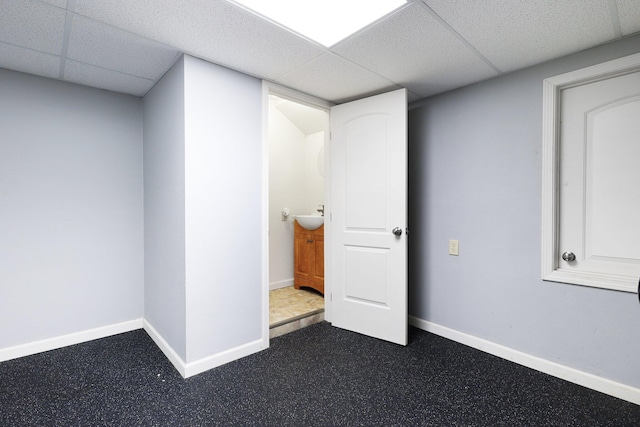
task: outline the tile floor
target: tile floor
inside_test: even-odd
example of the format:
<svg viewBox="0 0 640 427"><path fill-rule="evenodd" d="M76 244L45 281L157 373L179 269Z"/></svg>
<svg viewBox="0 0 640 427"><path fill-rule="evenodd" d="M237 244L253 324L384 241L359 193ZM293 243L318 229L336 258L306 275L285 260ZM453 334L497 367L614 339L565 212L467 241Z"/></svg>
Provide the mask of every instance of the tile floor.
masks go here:
<svg viewBox="0 0 640 427"><path fill-rule="evenodd" d="M324 299L323 295L312 289L303 288L298 290L292 286L270 291L270 339L305 327L324 320Z"/></svg>

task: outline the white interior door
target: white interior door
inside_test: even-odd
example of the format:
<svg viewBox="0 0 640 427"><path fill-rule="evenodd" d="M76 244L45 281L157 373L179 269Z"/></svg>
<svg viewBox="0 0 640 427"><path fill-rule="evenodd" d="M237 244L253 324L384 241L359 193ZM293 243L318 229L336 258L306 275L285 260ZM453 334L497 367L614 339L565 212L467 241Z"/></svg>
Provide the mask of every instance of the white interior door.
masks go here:
<svg viewBox="0 0 640 427"><path fill-rule="evenodd" d="M640 273L640 169L637 164L640 157L640 71L605 79L564 89L561 94L560 119L559 222L558 257L557 264L560 270L570 271L587 277L605 275L607 283L620 283L617 289L632 291L637 284Z"/></svg>
<svg viewBox="0 0 640 427"><path fill-rule="evenodd" d="M407 160L407 108L406 91L404 89L336 106L331 109L331 217L332 249L331 254L332 322L335 326L403 345L407 344Z"/></svg>

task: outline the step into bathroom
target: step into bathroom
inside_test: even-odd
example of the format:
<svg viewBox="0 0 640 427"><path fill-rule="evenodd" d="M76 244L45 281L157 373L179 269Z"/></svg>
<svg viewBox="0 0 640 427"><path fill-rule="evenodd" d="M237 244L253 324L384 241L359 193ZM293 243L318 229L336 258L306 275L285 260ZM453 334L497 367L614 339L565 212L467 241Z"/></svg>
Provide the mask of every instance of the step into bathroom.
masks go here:
<svg viewBox="0 0 640 427"><path fill-rule="evenodd" d="M296 289L292 286L269 291L270 308L269 313L270 339L305 327L324 320L324 298L321 293L313 289L306 288Z"/></svg>

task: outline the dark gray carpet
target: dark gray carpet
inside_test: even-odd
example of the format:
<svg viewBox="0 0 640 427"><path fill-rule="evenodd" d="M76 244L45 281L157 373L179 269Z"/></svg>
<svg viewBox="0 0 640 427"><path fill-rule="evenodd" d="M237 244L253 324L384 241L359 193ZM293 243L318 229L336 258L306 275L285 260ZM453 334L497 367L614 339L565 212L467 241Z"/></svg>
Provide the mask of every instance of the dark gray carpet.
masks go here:
<svg viewBox="0 0 640 427"><path fill-rule="evenodd" d="M640 426L640 407L523 367L420 330L411 329L410 346L401 347L335 328L324 322L272 340L270 349L186 380L182 379L144 331L140 330L6 362L0 364L0 426L251 426L499 426Z"/></svg>

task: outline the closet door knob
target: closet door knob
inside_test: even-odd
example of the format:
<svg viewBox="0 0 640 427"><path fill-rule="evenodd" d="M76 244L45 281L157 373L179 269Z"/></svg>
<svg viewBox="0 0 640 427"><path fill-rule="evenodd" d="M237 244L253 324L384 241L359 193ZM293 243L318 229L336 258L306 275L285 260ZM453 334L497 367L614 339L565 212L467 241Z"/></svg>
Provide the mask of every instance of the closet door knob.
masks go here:
<svg viewBox="0 0 640 427"><path fill-rule="evenodd" d="M400 237L402 234L402 229L399 227L395 227L392 231L392 232L395 236Z"/></svg>
<svg viewBox="0 0 640 427"><path fill-rule="evenodd" d="M576 258L575 254L571 252L564 252L562 255L562 259L565 261L570 262L575 260Z"/></svg>

